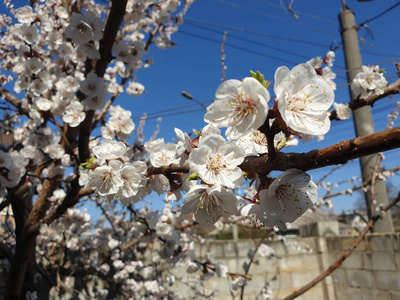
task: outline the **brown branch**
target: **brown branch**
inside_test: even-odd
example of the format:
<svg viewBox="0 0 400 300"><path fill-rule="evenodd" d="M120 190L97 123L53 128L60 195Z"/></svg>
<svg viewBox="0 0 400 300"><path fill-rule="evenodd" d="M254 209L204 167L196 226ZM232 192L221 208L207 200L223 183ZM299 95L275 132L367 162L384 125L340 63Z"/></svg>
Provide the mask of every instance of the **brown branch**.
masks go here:
<svg viewBox="0 0 400 300"><path fill-rule="evenodd" d="M98 123L102 121L106 114L108 110L115 100L120 93L118 92L116 92L110 99L106 104L100 113L96 116L95 120L92 125L92 130L96 127ZM121 80L120 84L123 88L125 86L126 82L130 79L132 74L130 72L128 75Z"/></svg>
<svg viewBox="0 0 400 300"><path fill-rule="evenodd" d="M44 223L49 225L64 214L68 209L72 207L79 202L79 199L84 196L91 195L94 191L90 188L81 188L79 184L79 180L80 179L76 178L71 182L71 186L67 193L67 194L63 201L57 206L52 209L45 217L35 224L32 225L29 229L29 233L32 234L38 233L39 227L40 229L40 224Z"/></svg>
<svg viewBox="0 0 400 300"><path fill-rule="evenodd" d="M96 62L95 71L98 77L103 77L107 67L113 58L112 53L112 47L116 38L119 29L126 11L127 0L113 0L109 15L104 29L103 37L100 41L100 46L99 50L101 58ZM94 114L94 110L90 110L86 112L86 116L80 127L79 142L78 144L80 161L84 162L88 159L90 154L89 147L89 142Z"/></svg>
<svg viewBox="0 0 400 300"><path fill-rule="evenodd" d="M349 104L349 108L353 110L354 110L367 105L373 106L374 103L379 100L387 96L395 94L400 93L400 79L386 87L383 94L370 97L366 99L360 99L352 100ZM332 110L330 113L330 120L340 120L337 116L336 110Z"/></svg>
<svg viewBox="0 0 400 300"><path fill-rule="evenodd" d="M305 171L332 165L343 164L350 160L375 153L389 150L400 147L400 126L392 129L387 129L383 131L369 135L348 140L343 141L331 146L322 149L318 149L305 153L286 153L278 152L275 158L271 159L266 155L259 157L248 157L240 166L243 171L248 172L254 172L262 174L268 174L274 170L284 171L293 168L299 169Z"/></svg>
<svg viewBox="0 0 400 300"><path fill-rule="evenodd" d="M171 166L155 167L150 167L146 173L146 176L149 177L153 175L161 174L168 175L174 173L179 173L177 172L185 173L189 173L189 166L187 165L181 166L173 164L169 165Z"/></svg>
<svg viewBox="0 0 400 300"><path fill-rule="evenodd" d="M382 217L376 216L369 221L367 226L363 232L358 238L351 246L351 247L347 249L339 259L335 261L335 263L330 266L323 272L315 278L310 282L286 297L285 296L284 300L291 300L303 294L328 276L335 270L341 266L343 262L357 247L360 243L365 237L368 232L372 229L376 221L377 221ZM385 212L389 210L397 204L400 200L400 192L396 199L384 208L381 210Z"/></svg>
<svg viewBox="0 0 400 300"><path fill-rule="evenodd" d="M4 199L0 204L0 212L5 208L9 206L11 203L10 199L8 198Z"/></svg>
<svg viewBox="0 0 400 300"><path fill-rule="evenodd" d="M29 110L26 108L22 108L22 101L8 91L2 87L0 85L0 96L15 107L16 108L17 108L19 113L25 115L29 116Z"/></svg>
<svg viewBox="0 0 400 300"><path fill-rule="evenodd" d="M13 252L12 251L4 242L0 242L0 257L4 257L5 258L10 262L13 260L14 256Z"/></svg>
<svg viewBox="0 0 400 300"><path fill-rule="evenodd" d="M350 160L364 156L393 149L400 147L400 127L396 127L392 129L387 129L383 131L369 135L348 140L343 141L331 146L321 149L317 149L304 153L288 153L278 152L274 158L272 159L266 155L259 157L247 157L239 167L245 172L250 173L269 174L272 170L285 171L292 168L299 169L305 171L316 169L332 165L343 164ZM176 172L189 173L189 166L170 165L165 167L149 168L146 175L149 176L157 174L168 174Z"/></svg>
<svg viewBox="0 0 400 300"><path fill-rule="evenodd" d="M127 251L130 248L134 246L139 243L140 240L138 239L139 238L135 239L125 245L121 247L121 252Z"/></svg>
<svg viewBox="0 0 400 300"><path fill-rule="evenodd" d="M155 36L160 29L160 24L158 24L151 33L152 34L150 34L145 46L145 51L147 51L153 40Z"/></svg>

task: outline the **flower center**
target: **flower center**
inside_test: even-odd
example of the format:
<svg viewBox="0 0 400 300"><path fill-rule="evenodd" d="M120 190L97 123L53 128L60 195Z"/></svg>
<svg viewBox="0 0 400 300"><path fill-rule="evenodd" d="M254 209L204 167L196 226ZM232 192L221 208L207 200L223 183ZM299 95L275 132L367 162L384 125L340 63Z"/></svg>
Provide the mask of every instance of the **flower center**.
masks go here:
<svg viewBox="0 0 400 300"><path fill-rule="evenodd" d="M208 192L203 192L203 193L199 195L198 207L197 208L195 212L195 214L197 214L199 209L205 209L207 213L209 217L216 209L219 213L220 214L222 210L224 213L228 213L227 212L221 199L216 196L211 196L206 193Z"/></svg>
<svg viewBox="0 0 400 300"><path fill-rule="evenodd" d="M216 175L218 175L222 170L226 168L226 165L225 165L223 160L219 154L218 153L215 157L209 158L209 161L207 165L207 169L214 173Z"/></svg>
<svg viewBox="0 0 400 300"><path fill-rule="evenodd" d="M234 106L233 113L235 117L243 118L250 114L256 114L257 112L257 107L255 101L252 99L247 97L242 93L235 96L235 98L236 102L229 102L229 105Z"/></svg>
<svg viewBox="0 0 400 300"><path fill-rule="evenodd" d="M251 141L259 145L266 146L267 144L267 140L264 134L257 130L258 131L255 131L251 132L250 137L251 137Z"/></svg>
<svg viewBox="0 0 400 300"><path fill-rule="evenodd" d="M290 98L288 93L285 93L285 99L287 103L287 110L295 112L301 112L305 110L307 105L308 104L312 102L310 99L310 95L308 93L304 98L297 96L291 97Z"/></svg>

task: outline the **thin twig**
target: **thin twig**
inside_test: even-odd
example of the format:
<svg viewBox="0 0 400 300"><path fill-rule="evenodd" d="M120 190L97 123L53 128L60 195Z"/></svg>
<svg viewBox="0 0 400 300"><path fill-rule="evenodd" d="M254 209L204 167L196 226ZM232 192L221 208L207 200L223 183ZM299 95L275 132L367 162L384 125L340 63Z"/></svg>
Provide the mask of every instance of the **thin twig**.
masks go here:
<svg viewBox="0 0 400 300"><path fill-rule="evenodd" d="M223 39L221 45L221 68L222 76L221 80L223 83L226 79L226 76L225 72L226 68L225 64L226 56L224 52L224 47L225 45L228 32L229 31L225 31L223 37Z"/></svg>
<svg viewBox="0 0 400 300"><path fill-rule="evenodd" d="M250 260L246 267L245 271L245 275L248 276L250 269L251 266L254 261L254 259L259 248L262 244L264 242L265 238L267 238L272 231L274 229L270 228L264 234L259 242L259 243L256 244L256 247ZM241 287L240 300L243 300L244 298L244 293L245 285L244 283ZM245 276L244 278L246 278Z"/></svg>

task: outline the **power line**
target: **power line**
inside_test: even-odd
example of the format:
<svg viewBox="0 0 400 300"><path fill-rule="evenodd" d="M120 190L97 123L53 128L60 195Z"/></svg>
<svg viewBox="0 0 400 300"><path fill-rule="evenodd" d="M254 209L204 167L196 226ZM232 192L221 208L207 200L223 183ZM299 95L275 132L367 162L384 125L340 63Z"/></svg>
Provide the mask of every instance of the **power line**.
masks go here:
<svg viewBox="0 0 400 300"><path fill-rule="evenodd" d="M309 60L311 58L310 57L294 52L280 48L276 47L263 43L259 42L249 39L237 36L233 34L228 34L228 38L238 39L237 40L243 41L274 50L285 53L295 56L305 59ZM225 32L212 29L199 25L192 24L188 23L188 25L205 30L210 32L219 33L217 34L222 34Z"/></svg>
<svg viewBox="0 0 400 300"><path fill-rule="evenodd" d="M277 17L277 16L265 13L258 10L252 9L245 6L243 6L225 1L226 0L214 0L217 2L236 8L242 10L248 11L252 13L264 16L286 23L288 23L288 20L284 18ZM319 28L305 25L300 23L289 21L291 23L297 25L295 26L300 26L310 30L327 34L334 36L337 36L338 33L322 30Z"/></svg>
<svg viewBox="0 0 400 300"><path fill-rule="evenodd" d="M276 35L273 35L261 32L253 31L242 28L233 27L215 23L204 22L204 21L189 18L185 18L185 23L195 23L204 25L208 26L221 28L227 30L235 31L239 32L246 33L258 36L268 37L272 39L283 40L290 42L305 44L306 44L319 47L326 49L330 48L327 45L308 41L306 40L297 39L293 38L280 36Z"/></svg>
<svg viewBox="0 0 400 300"><path fill-rule="evenodd" d="M397 58L382 61L378 62L376 62L368 65L383 65L391 62L400 60L400 57L395 57ZM336 72L336 74L340 74L349 72L349 71L353 69L347 69L342 71ZM393 78L393 76L392 76L389 78ZM386 78L388 78L387 76Z"/></svg>
<svg viewBox="0 0 400 300"><path fill-rule="evenodd" d="M163 114L164 113L178 110L187 108L211 103L212 102L214 102L210 100L208 101L204 101L183 106L171 108L172 109L168 109L157 111L158 112L147 113L147 117L150 117L154 115L157 115L156 118L159 117L159 114ZM133 116L132 119L139 119L143 116ZM204 111L204 108L203 109Z"/></svg>
<svg viewBox="0 0 400 300"><path fill-rule="evenodd" d="M298 63L284 59L281 58L256 51L247 49L239 46L233 45L229 43L225 43L225 46L229 47L243 51L257 55L279 61L289 64L293 65L297 65ZM194 37L211 42L219 44L221 44L221 41L193 33L187 32L183 30L180 30L176 33L180 33Z"/></svg>
<svg viewBox="0 0 400 300"><path fill-rule="evenodd" d="M322 21L333 24L337 24L338 22L334 20L327 19L319 16L303 12L296 10L296 14L315 19L319 21ZM271 3L267 1L257 0L256 1L269 6L272 7L282 9L282 7L283 6L272 3Z"/></svg>
<svg viewBox="0 0 400 300"><path fill-rule="evenodd" d="M400 1L398 2L377 15L359 24L360 28L361 27L373 21L374 21L384 15L389 12L395 8L400 5Z"/></svg>
<svg viewBox="0 0 400 300"><path fill-rule="evenodd" d="M202 108L199 109L189 110L188 111L176 112L165 114L159 114L161 115L147 117L146 120L155 119L161 118L174 116L178 115L182 115L191 113L203 111L204 113L204 109ZM140 121L140 119L134 119L132 118L134 122Z"/></svg>
<svg viewBox="0 0 400 300"><path fill-rule="evenodd" d="M361 49L361 52L367 54L379 56L393 57L397 57L398 54L393 54L385 53L377 52L366 50Z"/></svg>

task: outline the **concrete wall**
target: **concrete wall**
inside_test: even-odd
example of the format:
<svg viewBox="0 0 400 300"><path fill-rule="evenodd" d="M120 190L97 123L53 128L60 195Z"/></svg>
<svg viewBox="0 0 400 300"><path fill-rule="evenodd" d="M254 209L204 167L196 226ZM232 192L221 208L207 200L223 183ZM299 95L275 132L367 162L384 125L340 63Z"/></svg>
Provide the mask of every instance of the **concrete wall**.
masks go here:
<svg viewBox="0 0 400 300"><path fill-rule="evenodd" d="M334 286L336 299L365 299L400 300L400 233L394 234L370 234L367 237L344 263L341 268L335 271L332 275ZM326 243L328 260L332 264L344 251L354 242L354 236L342 236L342 237L330 238L326 239Z"/></svg>
<svg viewBox="0 0 400 300"><path fill-rule="evenodd" d="M400 300L400 234L370 234L333 274L304 294L296 299L317 300L367 299ZM281 242L267 242L275 251L277 257L269 259L257 256L258 263L251 266L250 273L254 278L247 283L245 299L255 299L266 282L277 275L277 280L271 282L271 287L274 293L274 299L280 299L309 282L336 261L351 244L356 240L357 236L331 236L321 237L316 236L312 237L297 237L288 241L302 245L308 245L313 250L312 254L301 251L295 247L285 245ZM254 249L254 244L253 240L223 241L208 240L205 244L197 246L197 258L204 262L209 251L214 259L226 263L229 267L229 272L244 274L242 264L249 261L247 256L249 248ZM214 278L206 281L205 287L210 290L218 292L218 299L232 299L227 278ZM182 294L190 296L190 288Z"/></svg>

